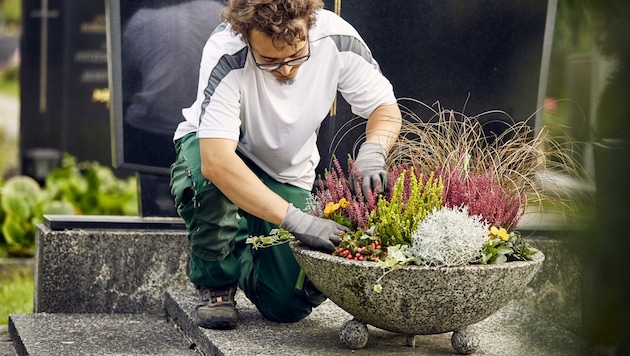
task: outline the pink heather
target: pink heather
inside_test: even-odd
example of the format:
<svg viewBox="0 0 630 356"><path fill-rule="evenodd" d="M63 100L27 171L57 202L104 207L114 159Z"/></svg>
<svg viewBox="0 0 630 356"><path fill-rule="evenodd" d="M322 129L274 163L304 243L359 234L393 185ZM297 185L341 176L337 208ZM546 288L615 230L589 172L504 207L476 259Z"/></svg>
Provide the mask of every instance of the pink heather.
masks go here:
<svg viewBox="0 0 630 356"><path fill-rule="evenodd" d="M444 185L443 197L444 205L451 208L455 207L466 206L470 214L475 215L480 215L491 224L509 229L514 228L517 224L524 211L521 203L525 201L524 195L515 191L510 192L502 188L499 182L495 180L491 172L484 174L464 172L456 168L442 173Z"/></svg>

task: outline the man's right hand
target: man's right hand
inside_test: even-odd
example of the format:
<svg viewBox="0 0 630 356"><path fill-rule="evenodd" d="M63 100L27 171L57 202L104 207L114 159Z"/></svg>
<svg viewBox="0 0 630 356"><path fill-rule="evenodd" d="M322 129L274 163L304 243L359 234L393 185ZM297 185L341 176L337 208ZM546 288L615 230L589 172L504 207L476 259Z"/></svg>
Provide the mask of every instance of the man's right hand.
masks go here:
<svg viewBox="0 0 630 356"><path fill-rule="evenodd" d="M349 187L353 193L361 191L365 199L367 199L369 192L373 192L376 188L378 193L387 194L389 187L388 173L386 163L387 151L386 147L376 142L366 142L361 145L355 163L357 169L350 172ZM362 184L358 184L361 179Z"/></svg>
<svg viewBox="0 0 630 356"><path fill-rule="evenodd" d="M340 239L340 233L344 231L349 231L348 228L332 220L316 217L308 214L290 204L287 213L285 217L279 226L284 229L292 233L298 241L309 247L330 252L332 252L339 243Z"/></svg>

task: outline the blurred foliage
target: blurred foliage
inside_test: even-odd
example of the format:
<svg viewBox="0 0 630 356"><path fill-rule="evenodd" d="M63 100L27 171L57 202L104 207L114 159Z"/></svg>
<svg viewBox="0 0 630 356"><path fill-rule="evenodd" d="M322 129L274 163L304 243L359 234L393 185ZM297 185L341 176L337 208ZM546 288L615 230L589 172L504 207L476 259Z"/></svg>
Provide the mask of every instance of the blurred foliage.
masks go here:
<svg viewBox="0 0 630 356"><path fill-rule="evenodd" d="M0 12L2 15L5 24L18 26L21 24L22 14L21 15L22 9L22 0L2 0L0 3Z"/></svg>
<svg viewBox="0 0 630 356"><path fill-rule="evenodd" d="M605 56L614 57L620 61L620 64L629 65L626 60L630 58L630 20L630 1L626 0L581 0L586 4L590 14L593 16L595 30L597 34L596 42L600 50Z"/></svg>
<svg viewBox="0 0 630 356"><path fill-rule="evenodd" d="M44 214L75 215L138 215L136 178L118 179L109 167L103 166L96 162L83 162L77 163L74 157L65 154L61 167L52 171L46 178L44 188L40 186L33 178L21 175L9 178L3 185L0 181L1 192L0 197L2 229L0 236L0 256L32 256L34 252L36 225L42 223Z"/></svg>
<svg viewBox="0 0 630 356"><path fill-rule="evenodd" d="M571 75L566 70L566 62L571 55L580 54L590 55L596 51L615 65L614 70L608 76L600 97L596 98L597 105L591 137L595 141L605 138L630 138L630 102L627 98L627 94L630 90L630 20L630 0L558 0L547 90L547 96L553 98L568 98L567 75ZM565 121L564 125L572 125Z"/></svg>
<svg viewBox="0 0 630 356"><path fill-rule="evenodd" d="M559 52L569 53L576 52L590 52L593 40L590 33L592 26L592 17L588 8L583 4L585 0L559 0L557 9L555 26L554 31L554 49Z"/></svg>
<svg viewBox="0 0 630 356"><path fill-rule="evenodd" d="M596 118L596 132L595 136L597 140L604 138L630 139L630 102L627 96L630 91L630 20L630 0L584 0L593 16L597 45L601 53L617 65L608 78L608 82L601 95L597 109Z"/></svg>
<svg viewBox="0 0 630 356"><path fill-rule="evenodd" d="M0 92L16 97L19 96L19 88L20 90L19 81L19 66L9 68L3 71L0 71Z"/></svg>
<svg viewBox="0 0 630 356"><path fill-rule="evenodd" d="M588 9L584 4L584 0L559 0L557 6L555 22L547 90L547 96L555 98L566 98L566 92L565 81L566 72L564 69L567 56L571 54L580 53L590 53L592 46L592 20Z"/></svg>
<svg viewBox="0 0 630 356"><path fill-rule="evenodd" d="M2 177L6 177L13 172L17 170L18 152L18 142L17 138L12 135L7 134L5 128L0 125L0 152L3 152L0 156L0 182Z"/></svg>

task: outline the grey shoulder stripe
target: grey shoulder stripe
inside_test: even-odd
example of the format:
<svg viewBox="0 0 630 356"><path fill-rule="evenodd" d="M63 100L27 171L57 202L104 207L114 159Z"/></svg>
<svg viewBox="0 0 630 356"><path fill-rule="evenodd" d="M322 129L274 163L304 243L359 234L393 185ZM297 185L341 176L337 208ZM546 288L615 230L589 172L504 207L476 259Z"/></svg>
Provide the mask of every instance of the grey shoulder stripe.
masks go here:
<svg viewBox="0 0 630 356"><path fill-rule="evenodd" d="M331 35L330 37L334 42L340 52L352 52L360 56L365 59L369 63L374 64L373 58L371 54L365 45L355 37L346 35Z"/></svg>
<svg viewBox="0 0 630 356"><path fill-rule="evenodd" d="M223 31L227 26L227 24L226 22L222 22L214 29L210 36L214 35L215 33Z"/></svg>
<svg viewBox="0 0 630 356"><path fill-rule="evenodd" d="M209 77L207 85L204 91L204 100L202 104L201 113L199 119L199 123L201 123L201 119L204 115L207 107L215 90L222 80L233 70L244 68L248 52L248 47L244 47L243 49L232 55L223 55L213 69Z"/></svg>

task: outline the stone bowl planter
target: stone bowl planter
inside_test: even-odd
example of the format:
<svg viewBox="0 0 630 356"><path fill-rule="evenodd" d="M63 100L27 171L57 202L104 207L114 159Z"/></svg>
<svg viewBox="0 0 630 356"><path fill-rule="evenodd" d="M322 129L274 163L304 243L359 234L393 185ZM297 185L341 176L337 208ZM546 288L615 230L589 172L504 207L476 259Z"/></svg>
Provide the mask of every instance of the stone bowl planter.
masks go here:
<svg viewBox="0 0 630 356"><path fill-rule="evenodd" d="M355 318L343 324L339 336L346 346L352 349L363 348L367 343L367 324L385 330L406 335L408 346L415 346L415 335L439 334L453 331L451 342L457 352L463 354L473 353L478 346L478 337L467 327L483 320L497 311L522 292L540 268L545 257L539 250L530 261L509 262L497 265L472 265L453 267L438 267L406 266L390 272L379 281L385 270L374 262L349 260L307 248L297 242L291 242L291 249L298 263L315 286L332 301ZM379 294L373 290L376 283L382 284L382 290Z"/></svg>

